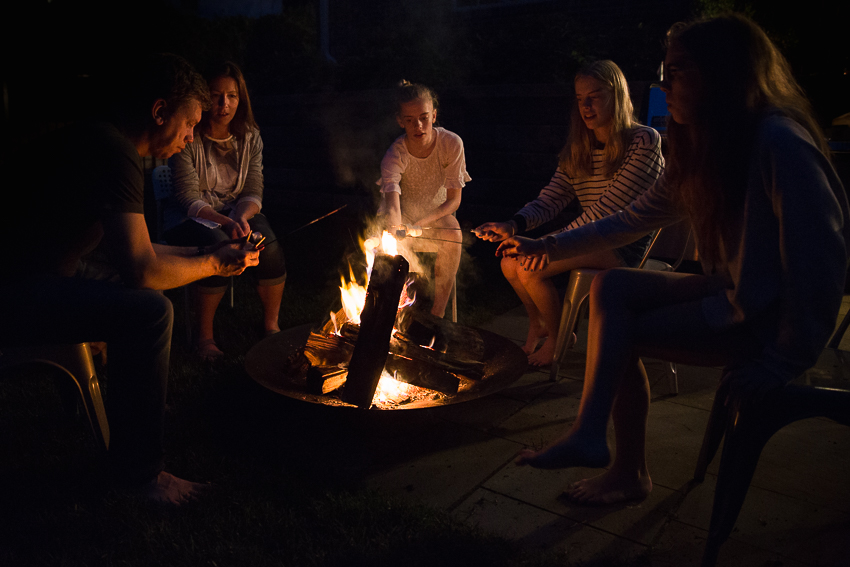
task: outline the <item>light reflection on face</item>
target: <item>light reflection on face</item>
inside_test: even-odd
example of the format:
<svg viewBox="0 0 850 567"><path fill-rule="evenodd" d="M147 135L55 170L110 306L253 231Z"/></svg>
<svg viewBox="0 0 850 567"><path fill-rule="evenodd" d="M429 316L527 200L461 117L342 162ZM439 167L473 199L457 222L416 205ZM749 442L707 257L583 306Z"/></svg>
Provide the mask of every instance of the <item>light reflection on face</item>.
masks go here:
<svg viewBox="0 0 850 567"><path fill-rule="evenodd" d="M661 90L665 92L668 110L677 123L685 125L692 124L697 120L702 101L703 82L701 74L687 53L679 46L673 43L667 53L664 64L665 77L661 84Z"/></svg>
<svg viewBox="0 0 850 567"><path fill-rule="evenodd" d="M405 131L408 142L415 147L421 147L430 145L434 138L433 124L436 120L437 113L430 99L418 99L400 104L400 110L397 116L397 122Z"/></svg>
<svg viewBox="0 0 850 567"><path fill-rule="evenodd" d="M592 77L579 75L576 79L575 84L576 100L580 115L587 128L591 130L610 130L613 120L613 102L611 94L605 84Z"/></svg>
<svg viewBox="0 0 850 567"><path fill-rule="evenodd" d="M192 142L194 128L201 119L201 104L194 99L184 104L167 118L152 133L149 151L151 156L160 159L166 159L182 151L188 143Z"/></svg>
<svg viewBox="0 0 850 567"><path fill-rule="evenodd" d="M209 121L220 126L228 126L234 117L239 104L239 94L237 82L231 77L224 76L216 78L210 82L209 87L212 102L212 106L209 113Z"/></svg>

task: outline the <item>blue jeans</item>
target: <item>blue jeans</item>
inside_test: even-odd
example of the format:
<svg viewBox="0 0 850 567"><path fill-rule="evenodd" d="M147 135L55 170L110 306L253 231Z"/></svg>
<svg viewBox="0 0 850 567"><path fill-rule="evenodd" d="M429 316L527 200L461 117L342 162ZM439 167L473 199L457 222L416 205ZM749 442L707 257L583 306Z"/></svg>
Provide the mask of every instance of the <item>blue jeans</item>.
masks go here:
<svg viewBox="0 0 850 567"><path fill-rule="evenodd" d="M158 291L129 289L120 284L79 278L50 275L36 275L0 283L0 345L33 344L55 344L106 341L109 347L109 376L106 400L107 417L110 425L109 463L116 482L125 486L139 486L153 479L163 468L162 436L173 318L172 303Z"/></svg>

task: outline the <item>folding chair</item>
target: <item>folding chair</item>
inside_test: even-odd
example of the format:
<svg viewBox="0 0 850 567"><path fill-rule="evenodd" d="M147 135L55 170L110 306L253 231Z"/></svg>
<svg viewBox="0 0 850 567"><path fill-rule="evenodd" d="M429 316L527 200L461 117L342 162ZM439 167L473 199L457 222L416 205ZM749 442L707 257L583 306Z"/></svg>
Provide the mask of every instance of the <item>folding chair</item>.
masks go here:
<svg viewBox="0 0 850 567"><path fill-rule="evenodd" d="M101 449L108 450L110 435L109 428L103 403L98 379L94 367L91 350L87 342L70 345L30 345L18 347L3 347L0 353L0 368L8 368L29 364L44 364L59 369L62 375L69 377L73 382L76 392L80 395L86 415L96 442Z"/></svg>

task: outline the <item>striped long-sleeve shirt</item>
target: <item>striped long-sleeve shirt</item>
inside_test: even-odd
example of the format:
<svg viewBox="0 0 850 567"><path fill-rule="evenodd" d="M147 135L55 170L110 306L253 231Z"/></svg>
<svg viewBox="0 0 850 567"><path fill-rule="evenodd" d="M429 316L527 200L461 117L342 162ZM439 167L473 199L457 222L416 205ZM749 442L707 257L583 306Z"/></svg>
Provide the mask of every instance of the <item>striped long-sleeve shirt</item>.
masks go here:
<svg viewBox="0 0 850 567"><path fill-rule="evenodd" d="M518 222L521 231L535 228L554 218L577 197L582 207L582 212L575 220L561 230L569 230L617 212L623 209L636 199L655 182L663 170L664 160L661 154L661 142L659 134L651 128L638 125L627 150L622 164L612 177L604 175L604 151L599 149L593 151L593 173L591 177L578 180L570 177L559 167L547 185L535 200L525 205L514 218Z"/></svg>

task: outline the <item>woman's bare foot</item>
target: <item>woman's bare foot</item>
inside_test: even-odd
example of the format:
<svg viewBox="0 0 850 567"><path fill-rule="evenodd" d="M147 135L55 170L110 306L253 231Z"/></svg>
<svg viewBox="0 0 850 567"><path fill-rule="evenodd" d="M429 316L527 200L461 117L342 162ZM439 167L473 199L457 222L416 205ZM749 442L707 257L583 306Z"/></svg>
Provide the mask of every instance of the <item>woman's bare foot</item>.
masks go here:
<svg viewBox="0 0 850 567"><path fill-rule="evenodd" d="M211 361L222 357L224 354L218 347L214 339L208 339L204 340L200 340L197 345L195 353L196 353L198 357L204 360Z"/></svg>
<svg viewBox="0 0 850 567"><path fill-rule="evenodd" d="M590 440L583 436L571 432L548 447L537 452L527 449L521 451L515 461L516 465L528 465L536 468L551 469L575 467L579 466L597 468L607 466L610 461L610 451L604 438L597 441Z"/></svg>
<svg viewBox="0 0 850 567"><path fill-rule="evenodd" d="M530 355L535 352L541 339L547 338L549 334L543 326L538 323L531 323L531 320L526 342L522 347L523 352L527 355Z"/></svg>
<svg viewBox="0 0 850 567"><path fill-rule="evenodd" d="M141 495L153 501L176 505L178 506L198 497L202 491L207 489L210 485L188 481L177 477L169 473L162 471L149 483L140 489Z"/></svg>
<svg viewBox="0 0 850 567"><path fill-rule="evenodd" d="M627 474L614 468L598 476L578 481L572 484L565 492L566 496L572 501L583 504L596 505L605 505L645 499L652 490L652 482L647 472L637 473L631 472Z"/></svg>
<svg viewBox="0 0 850 567"><path fill-rule="evenodd" d="M552 364L555 350L555 341L550 338L546 339L540 349L528 356L528 363L533 366L544 367L548 366Z"/></svg>

